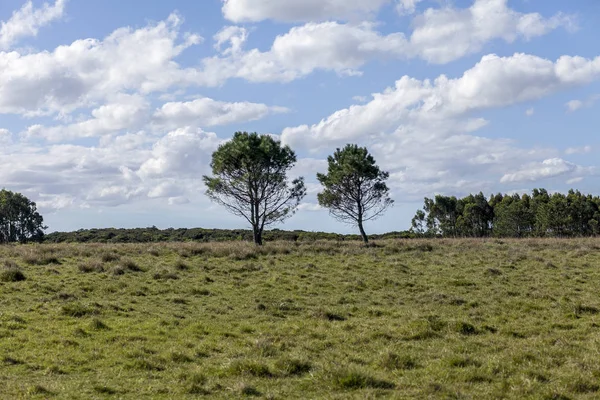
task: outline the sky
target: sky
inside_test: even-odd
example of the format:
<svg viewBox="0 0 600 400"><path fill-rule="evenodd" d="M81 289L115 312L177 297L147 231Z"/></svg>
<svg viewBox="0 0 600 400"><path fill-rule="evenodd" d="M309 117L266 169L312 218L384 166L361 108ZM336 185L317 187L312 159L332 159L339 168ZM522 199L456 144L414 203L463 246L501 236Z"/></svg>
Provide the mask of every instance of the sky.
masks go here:
<svg viewBox="0 0 600 400"><path fill-rule="evenodd" d="M318 206L316 172L326 172L326 157L349 142L368 147L382 169L391 173L388 182L395 205L381 218L366 225L367 233L405 230L426 196L527 192L538 187L565 192L571 188L599 195L600 59L600 0L217 0L59 0L45 1L1 0L0 11L0 185L35 200L51 232L104 227L160 227L247 228L247 223L207 199L201 177L210 173L211 154L238 130L274 135L296 152L298 160L289 177L306 178L308 193L295 216L275 228L352 233L356 228L339 223Z"/></svg>

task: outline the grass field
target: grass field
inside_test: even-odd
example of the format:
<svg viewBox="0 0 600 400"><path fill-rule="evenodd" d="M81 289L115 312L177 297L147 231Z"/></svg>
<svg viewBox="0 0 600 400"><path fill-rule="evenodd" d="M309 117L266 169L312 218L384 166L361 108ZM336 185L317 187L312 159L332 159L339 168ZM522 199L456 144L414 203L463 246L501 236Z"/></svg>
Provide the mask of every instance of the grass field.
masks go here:
<svg viewBox="0 0 600 400"><path fill-rule="evenodd" d="M317 242L310 244L270 243L259 249L247 243L122 245L41 245L0 247L0 369L0 399L45 398L76 399L107 398L138 399L234 398L307 399L422 398L592 399L600 396L600 239L573 240L487 240L385 241L367 249L356 243Z"/></svg>

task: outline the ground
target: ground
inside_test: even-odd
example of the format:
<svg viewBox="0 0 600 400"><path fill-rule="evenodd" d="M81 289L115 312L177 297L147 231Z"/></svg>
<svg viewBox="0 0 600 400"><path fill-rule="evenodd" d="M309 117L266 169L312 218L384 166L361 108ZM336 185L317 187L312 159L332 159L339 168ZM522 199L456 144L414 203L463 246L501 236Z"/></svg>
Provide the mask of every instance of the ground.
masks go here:
<svg viewBox="0 0 600 400"><path fill-rule="evenodd" d="M96 244L0 246L0 365L0 398L120 399L255 398L286 399L445 398L468 399L591 399L600 397L600 239L491 240L413 240L383 241L367 248L354 242L270 243L259 249L248 243L197 244L193 243L116 245Z"/></svg>

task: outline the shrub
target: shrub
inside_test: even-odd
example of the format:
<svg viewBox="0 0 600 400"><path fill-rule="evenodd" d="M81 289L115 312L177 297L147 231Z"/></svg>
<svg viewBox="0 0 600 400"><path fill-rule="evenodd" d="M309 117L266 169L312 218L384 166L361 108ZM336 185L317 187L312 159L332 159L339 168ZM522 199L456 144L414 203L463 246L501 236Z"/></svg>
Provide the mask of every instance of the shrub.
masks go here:
<svg viewBox="0 0 600 400"><path fill-rule="evenodd" d="M18 282L26 280L26 278L23 272L18 268L10 267L11 268L7 268L0 272L0 281L5 282Z"/></svg>

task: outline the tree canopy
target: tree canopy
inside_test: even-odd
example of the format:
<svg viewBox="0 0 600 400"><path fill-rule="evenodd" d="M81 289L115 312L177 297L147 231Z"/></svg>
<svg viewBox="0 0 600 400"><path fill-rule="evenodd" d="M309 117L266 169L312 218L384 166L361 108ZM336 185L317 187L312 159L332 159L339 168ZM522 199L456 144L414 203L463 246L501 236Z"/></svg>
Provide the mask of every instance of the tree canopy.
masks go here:
<svg viewBox="0 0 600 400"><path fill-rule="evenodd" d="M31 241L38 241L42 240L46 226L43 225L43 218L37 210L36 203L31 201L24 195L3 189L0 192L0 243L18 242L25 243Z"/></svg>
<svg viewBox="0 0 600 400"><path fill-rule="evenodd" d="M233 139L223 144L213 153L211 166L214 177L204 176L204 181L207 187L207 197L228 209L232 213L247 220L252 227L255 244L262 244L262 234L265 227L281 222L293 215L306 192L303 177L295 179L290 183L287 174L296 162L296 156L289 146L283 146L271 136L245 132L236 132Z"/></svg>
<svg viewBox="0 0 600 400"><path fill-rule="evenodd" d="M337 149L332 156L328 156L328 174L317 173L317 178L322 185L324 189L318 196L318 201L320 205L329 209L331 215L338 220L358 227L363 241L367 243L368 239L363 226L364 222L372 220L380 216L393 204L393 200L389 197L389 190L385 182L389 178L389 173L380 170L375 161L366 148L353 144L348 144L342 149Z"/></svg>

